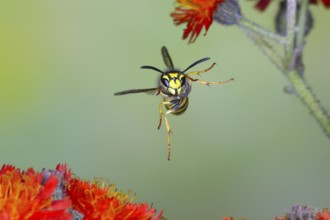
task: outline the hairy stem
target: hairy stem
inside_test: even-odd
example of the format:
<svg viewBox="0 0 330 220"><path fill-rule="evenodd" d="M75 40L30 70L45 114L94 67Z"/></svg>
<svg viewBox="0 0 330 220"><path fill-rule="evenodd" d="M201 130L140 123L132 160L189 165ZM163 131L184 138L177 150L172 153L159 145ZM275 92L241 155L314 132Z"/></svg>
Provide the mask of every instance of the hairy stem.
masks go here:
<svg viewBox="0 0 330 220"><path fill-rule="evenodd" d="M284 66L284 62L283 58L279 55L272 45L265 40L265 39L253 32L249 31L249 30L245 25L241 25L240 21L238 24L242 31L246 34L248 38L254 42L258 47L271 61L282 73L286 73L285 69L283 68Z"/></svg>
<svg viewBox="0 0 330 220"><path fill-rule="evenodd" d="M302 48L304 44L305 26L307 17L309 1L307 0L302 0L300 6L300 10L298 18L299 18L298 23L298 27L297 25L298 30L297 34L297 38L296 42L297 48Z"/></svg>
<svg viewBox="0 0 330 220"><path fill-rule="evenodd" d="M287 63L286 64L289 69L290 67L290 65L293 59L294 51L295 47L294 42L295 44L296 24L296 9L297 7L296 0L287 0L287 10L286 21L287 19L286 26L286 42L285 49L286 59Z"/></svg>
<svg viewBox="0 0 330 220"><path fill-rule="evenodd" d="M295 91L295 92L300 99L305 105L318 122L323 130L324 130L325 134L330 138L330 116L321 104L311 89L301 77L298 73L297 71L293 70L288 73L288 78L292 85Z"/></svg>
<svg viewBox="0 0 330 220"><path fill-rule="evenodd" d="M330 138L330 117L326 110L321 104L313 92L303 79L302 75L299 71L296 61L298 56L302 56L304 45L305 29L306 19L308 11L309 0L302 0L300 5L299 18L297 26L298 28L296 33L294 36L290 36L291 39L293 39L292 46L289 40L288 38L287 42L287 49L291 49L285 54L287 55L286 60L292 62L287 68L287 76L297 95L300 99L305 105L318 122L328 137ZM293 1L295 0L288 0L288 6L287 23L291 22L292 18L288 16L294 16L290 12L289 7L289 2ZM289 24L287 27L289 32ZM295 15L293 20L296 20ZM294 38L295 40L296 43L294 45ZM293 7L294 3L290 6ZM289 38L289 33L287 37Z"/></svg>
<svg viewBox="0 0 330 220"><path fill-rule="evenodd" d="M296 94L311 113L330 139L330 115L321 104L309 86L308 86L303 77L304 73L302 58L305 41L305 27L309 4L309 0L301 0L300 10L297 9L297 0L287 0L286 21L286 36L284 37L271 32L257 24L246 19L242 16L238 17L238 25L243 32L255 43L272 62L289 80ZM274 42L279 43L283 46L284 52L284 56L278 53L273 46ZM296 20L298 10L299 12L298 21ZM273 43L269 43L271 39Z"/></svg>
<svg viewBox="0 0 330 220"><path fill-rule="evenodd" d="M240 17L238 20L240 26L251 31L255 33L261 37L270 39L277 43L284 45L286 40L284 37L273 32L268 30L265 28L249 20L244 17Z"/></svg>

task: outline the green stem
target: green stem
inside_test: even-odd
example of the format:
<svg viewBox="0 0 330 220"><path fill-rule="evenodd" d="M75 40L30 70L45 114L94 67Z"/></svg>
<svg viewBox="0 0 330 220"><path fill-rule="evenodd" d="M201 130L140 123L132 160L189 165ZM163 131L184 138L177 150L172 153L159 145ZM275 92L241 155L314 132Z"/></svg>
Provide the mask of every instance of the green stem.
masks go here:
<svg viewBox="0 0 330 220"><path fill-rule="evenodd" d="M296 0L287 0L287 13L286 36L286 43L285 47L286 61L287 68L289 68L293 58L295 46L294 44L295 39L296 19L296 9L297 7Z"/></svg>
<svg viewBox="0 0 330 220"><path fill-rule="evenodd" d="M302 0L300 7L298 25L297 24L298 29L296 33L295 32L296 25L292 26L295 22L296 18L296 10L295 0L288 0L287 2L288 6L287 11L287 46L286 44L287 51L286 56L287 64L287 76L297 95L300 99L305 105L318 122L328 137L330 138L330 117L325 109L318 100L313 92L303 79L302 74L298 72L297 61L299 56L301 60L304 44L305 31L306 17L307 17L309 1L307 0ZM293 41L296 39L296 42Z"/></svg>
<svg viewBox="0 0 330 220"><path fill-rule="evenodd" d="M241 25L241 22L238 22L238 25L241 29L247 36L247 37L255 43L258 47L271 61L282 73L286 73L285 69L283 68L284 66L284 61L282 57L278 54L274 47L263 38L259 35L258 36L255 32L251 32L249 28L248 29L245 25Z"/></svg>
<svg viewBox="0 0 330 220"><path fill-rule="evenodd" d="M272 40L277 43L284 45L286 40L284 37L273 32L268 30L261 26L249 20L244 17L240 17L238 20L239 25L244 28L249 30L264 38L268 38Z"/></svg>
<svg viewBox="0 0 330 220"><path fill-rule="evenodd" d="M297 71L293 70L288 73L288 78L292 85L295 91L295 92L300 99L305 105L318 122L328 137L330 138L330 116L318 100L315 95L298 73Z"/></svg>
<svg viewBox="0 0 330 220"><path fill-rule="evenodd" d="M308 11L309 1L307 0L302 0L300 6L300 10L298 18L298 26L297 41L296 46L297 44L297 48L299 48L303 47L304 41L305 31L305 27Z"/></svg>
<svg viewBox="0 0 330 220"><path fill-rule="evenodd" d="M299 68L299 65L303 66L302 57L304 47L305 39L304 39L306 19L308 10L309 0L302 0L297 24L296 25L297 8L297 4L296 0L287 0L287 17L286 36L282 37L276 34L270 32L264 28L242 17L238 21L238 25L243 31L263 52L281 71L287 77L295 91L295 93L311 113L330 139L330 115L321 104L313 92L303 79L303 68ZM277 52L269 40L283 44L285 55L284 57L277 53Z"/></svg>

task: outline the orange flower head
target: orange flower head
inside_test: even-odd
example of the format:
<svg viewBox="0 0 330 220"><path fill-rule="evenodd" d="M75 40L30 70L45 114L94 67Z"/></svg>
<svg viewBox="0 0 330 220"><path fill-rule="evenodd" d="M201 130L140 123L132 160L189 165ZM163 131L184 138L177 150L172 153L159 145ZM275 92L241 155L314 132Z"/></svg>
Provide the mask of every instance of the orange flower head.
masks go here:
<svg viewBox="0 0 330 220"><path fill-rule="evenodd" d="M229 217L223 217L223 219L221 220L233 220L235 219L231 216L232 217L227 218ZM240 220L245 220L245 218L241 218Z"/></svg>
<svg viewBox="0 0 330 220"><path fill-rule="evenodd" d="M71 219L71 215L67 211L70 205L69 200L61 200L53 201L52 195L58 184L58 180L54 175L50 176L44 184L42 184L43 178L42 173L37 173L31 168L24 172L22 172L14 167L6 165L0 171L0 219L4 220L15 219L23 219L38 220L36 219L51 220L59 219L62 220L67 220Z"/></svg>
<svg viewBox="0 0 330 220"><path fill-rule="evenodd" d="M71 199L73 208L83 214L85 219L92 220L113 220L128 219L151 220L157 211L146 204L133 204L132 202L133 198L129 199L129 193L126 194L116 190L115 185L108 185L103 182L98 180L94 180L94 182L80 180L78 179L71 179L69 183L68 189L67 193ZM162 212L160 212L159 215L154 218L154 220L158 220L161 218Z"/></svg>
<svg viewBox="0 0 330 220"><path fill-rule="evenodd" d="M324 208L323 210L317 213L316 214L316 220L330 220L330 213L327 208Z"/></svg>
<svg viewBox="0 0 330 220"><path fill-rule="evenodd" d="M235 219L231 216L232 217L227 218L229 217L223 217L223 219L221 220L233 220Z"/></svg>
<svg viewBox="0 0 330 220"><path fill-rule="evenodd" d="M179 24L187 23L186 29L184 31L183 35L183 39L189 38L189 43L194 42L199 35L204 26L205 29L205 35L213 21L213 15L219 3L220 4L225 0L177 0L177 4L179 5L171 15L176 25L181 25Z"/></svg>

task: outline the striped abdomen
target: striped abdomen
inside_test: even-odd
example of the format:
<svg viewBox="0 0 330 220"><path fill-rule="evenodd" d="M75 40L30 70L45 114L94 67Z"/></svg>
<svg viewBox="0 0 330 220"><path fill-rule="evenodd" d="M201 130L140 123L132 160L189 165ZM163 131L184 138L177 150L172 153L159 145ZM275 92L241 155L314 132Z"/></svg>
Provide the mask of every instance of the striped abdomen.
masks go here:
<svg viewBox="0 0 330 220"><path fill-rule="evenodd" d="M168 110L172 110L172 114L179 115L185 112L188 106L188 98L187 96L180 99L172 99L170 104L165 104L166 109Z"/></svg>

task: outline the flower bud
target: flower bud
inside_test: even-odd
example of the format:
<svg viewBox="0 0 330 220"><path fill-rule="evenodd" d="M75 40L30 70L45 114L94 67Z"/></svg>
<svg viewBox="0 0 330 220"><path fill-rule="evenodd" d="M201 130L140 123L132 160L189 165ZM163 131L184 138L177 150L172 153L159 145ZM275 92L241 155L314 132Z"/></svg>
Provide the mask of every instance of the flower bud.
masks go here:
<svg viewBox="0 0 330 220"><path fill-rule="evenodd" d="M303 220L315 219L314 209L311 208L307 206L299 205L294 205L291 209L287 214L288 219Z"/></svg>
<svg viewBox="0 0 330 220"><path fill-rule="evenodd" d="M238 0L225 0L220 4L218 4L217 8L214 13L213 16L214 20L222 24L226 25L230 25L237 24L238 20L241 16L241 13L239 5L237 1Z"/></svg>

